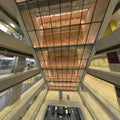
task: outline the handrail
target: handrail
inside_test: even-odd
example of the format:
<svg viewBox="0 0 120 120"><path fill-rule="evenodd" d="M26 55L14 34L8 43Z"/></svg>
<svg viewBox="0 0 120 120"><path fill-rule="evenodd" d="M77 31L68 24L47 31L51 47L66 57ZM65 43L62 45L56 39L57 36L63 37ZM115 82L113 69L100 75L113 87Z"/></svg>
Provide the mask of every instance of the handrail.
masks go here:
<svg viewBox="0 0 120 120"><path fill-rule="evenodd" d="M20 83L21 83L27 79L28 79L40 73L40 69L35 69L33 70L29 70L29 71L16 74L10 76L0 79L0 92L1 92L16 85Z"/></svg>
<svg viewBox="0 0 120 120"><path fill-rule="evenodd" d="M27 56L33 56L33 50L32 46L31 46L27 44L22 41L19 40L14 37L7 34L0 30L0 47L1 47L12 52L12 53L16 53Z"/></svg>

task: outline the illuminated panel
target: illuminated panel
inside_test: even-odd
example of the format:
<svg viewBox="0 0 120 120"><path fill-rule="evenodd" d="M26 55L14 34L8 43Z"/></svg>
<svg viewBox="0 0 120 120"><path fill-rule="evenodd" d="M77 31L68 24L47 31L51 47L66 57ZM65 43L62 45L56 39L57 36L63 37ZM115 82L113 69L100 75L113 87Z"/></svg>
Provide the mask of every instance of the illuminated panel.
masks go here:
<svg viewBox="0 0 120 120"><path fill-rule="evenodd" d="M39 60L40 65L41 69L50 89L55 90L77 90L86 68L87 62L89 59L89 57L93 48L95 41L100 29L109 1L109 0L74 0L54 0L54 2L49 0L45 1L46 0L32 0L22 1L18 0L19 3L17 3L19 9L27 31L31 40L32 43L35 49L35 52Z"/></svg>

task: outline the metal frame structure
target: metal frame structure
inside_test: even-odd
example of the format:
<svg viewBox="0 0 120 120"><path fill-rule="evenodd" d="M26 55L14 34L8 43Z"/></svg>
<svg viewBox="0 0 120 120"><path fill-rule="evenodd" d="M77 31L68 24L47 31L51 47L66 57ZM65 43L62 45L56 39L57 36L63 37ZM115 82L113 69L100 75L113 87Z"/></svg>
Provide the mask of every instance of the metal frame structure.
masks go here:
<svg viewBox="0 0 120 120"><path fill-rule="evenodd" d="M25 0L20 2L20 0L15 0L18 7L25 25L27 31L29 35L31 40L37 56L39 60L41 69L45 77L46 82L51 90L64 90L68 91L70 90L77 91L80 84L79 84L84 75L89 57L93 48L98 34L105 15L107 8L109 5L110 0L96 0L89 1L85 0L52 0L54 1L48 0L47 1L41 0ZM102 5L103 2L103 7Z"/></svg>

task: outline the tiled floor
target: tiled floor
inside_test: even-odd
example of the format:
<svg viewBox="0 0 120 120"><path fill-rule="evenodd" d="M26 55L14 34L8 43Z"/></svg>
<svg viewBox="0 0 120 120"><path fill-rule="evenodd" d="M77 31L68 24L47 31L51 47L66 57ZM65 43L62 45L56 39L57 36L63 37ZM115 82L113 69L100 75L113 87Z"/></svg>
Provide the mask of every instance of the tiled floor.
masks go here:
<svg viewBox="0 0 120 120"><path fill-rule="evenodd" d="M78 93L76 92L63 92L63 99L61 100L59 100L59 95L58 91L49 91L47 95L46 100L42 106L36 118L36 120L38 120L39 117L39 120L42 120L42 118L44 115L44 113L46 109L48 104L54 104L59 105L57 104L61 105L74 106L80 107L81 111L82 110L84 117L85 115L86 120L92 120L92 118L88 111L84 105ZM70 100L67 100L66 94L67 95L69 94L70 96Z"/></svg>

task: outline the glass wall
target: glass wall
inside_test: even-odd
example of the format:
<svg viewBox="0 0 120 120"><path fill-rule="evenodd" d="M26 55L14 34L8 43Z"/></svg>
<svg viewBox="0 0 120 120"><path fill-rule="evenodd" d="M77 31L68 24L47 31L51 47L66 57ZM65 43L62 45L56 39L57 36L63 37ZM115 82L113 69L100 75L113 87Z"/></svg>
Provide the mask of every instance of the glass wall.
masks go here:
<svg viewBox="0 0 120 120"><path fill-rule="evenodd" d="M33 69L37 67L36 62L34 58L31 58L23 56L6 55L0 54L0 78L7 77L9 75L13 75L14 73L26 71Z"/></svg>
<svg viewBox="0 0 120 120"><path fill-rule="evenodd" d="M12 88L8 89L0 93L0 111L5 108L5 107L9 105L9 100L11 93Z"/></svg>

